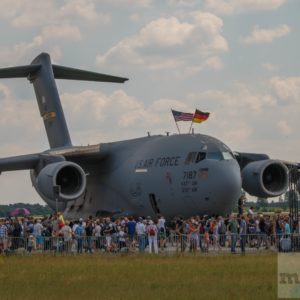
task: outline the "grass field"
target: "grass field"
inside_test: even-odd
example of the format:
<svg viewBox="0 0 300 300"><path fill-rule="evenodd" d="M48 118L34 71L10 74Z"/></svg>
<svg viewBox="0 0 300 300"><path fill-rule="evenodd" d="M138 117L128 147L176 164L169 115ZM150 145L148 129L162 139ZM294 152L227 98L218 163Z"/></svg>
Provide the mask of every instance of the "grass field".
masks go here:
<svg viewBox="0 0 300 300"><path fill-rule="evenodd" d="M228 254L224 255L182 256L104 256L100 255L66 256L40 255L0 257L0 299L88 299L158 299L277 299L277 266L277 255L272 253L242 256L238 255L233 256Z"/></svg>

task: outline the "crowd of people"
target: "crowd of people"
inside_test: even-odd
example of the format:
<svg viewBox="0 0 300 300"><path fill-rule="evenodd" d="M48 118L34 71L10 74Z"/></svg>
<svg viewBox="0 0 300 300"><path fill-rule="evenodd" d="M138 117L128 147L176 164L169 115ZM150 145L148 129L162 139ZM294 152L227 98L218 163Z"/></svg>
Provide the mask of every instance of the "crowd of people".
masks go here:
<svg viewBox="0 0 300 300"><path fill-rule="evenodd" d="M67 253L81 253L86 252L90 253L102 251L109 252L137 251L142 252L156 253L174 249L181 252L189 251L194 253L198 251L207 252L211 250L219 251L223 249L230 249L231 253L236 253L238 244L241 253L245 253L246 248L271 248L288 251L292 240L298 244L299 236L299 224L291 221L289 215L277 214L273 216L256 214L251 207L246 215L233 214L227 217L217 216L194 216L188 219L179 217L166 221L164 217L160 215L153 219L149 217L121 217L114 219L109 217L101 218L90 217L84 220L80 218L74 221L64 220L63 215L59 213L43 218L24 217L20 218L9 218L0 220L0 253L12 252L21 249L30 253L36 251L51 251Z"/></svg>

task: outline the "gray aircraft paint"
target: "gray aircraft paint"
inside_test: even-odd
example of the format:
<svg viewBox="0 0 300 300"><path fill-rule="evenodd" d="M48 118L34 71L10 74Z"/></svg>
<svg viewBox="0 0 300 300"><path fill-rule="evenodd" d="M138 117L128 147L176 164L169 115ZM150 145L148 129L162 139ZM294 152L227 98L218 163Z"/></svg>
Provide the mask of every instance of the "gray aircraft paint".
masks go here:
<svg viewBox="0 0 300 300"><path fill-rule="evenodd" d="M49 150L39 153L0 159L0 172L6 171L30 169L31 180L36 190L49 206L63 211L66 217L75 218L79 216L132 214L137 215L156 215L160 213L168 217L176 215L188 216L198 214L225 214L231 212L240 195L242 186L241 171L245 169L247 182L253 194L268 195L283 193L288 185L287 168L282 162L270 160L265 154L233 153L229 148L216 138L199 134L185 134L165 136L149 136L131 140L87 146L72 146L54 78L77 80L86 80L123 83L127 78L118 77L60 66L52 65L48 54L42 53L34 59L32 65L0 69L0 78L26 77L33 83L41 115L43 119L50 146ZM278 182L275 193L264 188L268 186L273 187Z"/></svg>

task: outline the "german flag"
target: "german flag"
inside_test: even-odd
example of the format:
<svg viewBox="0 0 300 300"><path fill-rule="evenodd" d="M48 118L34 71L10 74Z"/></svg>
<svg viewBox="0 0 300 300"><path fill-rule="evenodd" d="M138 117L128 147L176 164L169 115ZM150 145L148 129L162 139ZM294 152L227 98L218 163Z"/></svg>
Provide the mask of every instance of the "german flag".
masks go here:
<svg viewBox="0 0 300 300"><path fill-rule="evenodd" d="M210 114L209 112L203 112L197 109L196 110L194 114L192 123L193 122L194 123L202 123L202 122L207 120Z"/></svg>

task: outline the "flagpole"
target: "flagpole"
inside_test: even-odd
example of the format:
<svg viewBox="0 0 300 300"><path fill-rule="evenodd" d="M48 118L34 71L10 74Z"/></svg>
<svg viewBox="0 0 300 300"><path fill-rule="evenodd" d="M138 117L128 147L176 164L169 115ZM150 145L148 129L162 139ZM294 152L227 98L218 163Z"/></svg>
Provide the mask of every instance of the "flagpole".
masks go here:
<svg viewBox="0 0 300 300"><path fill-rule="evenodd" d="M192 128L194 118L193 116L192 120L189 130L188 134L190 134L190 132ZM195 110L195 112L196 112L196 111ZM194 114L195 116L195 113Z"/></svg>
<svg viewBox="0 0 300 300"><path fill-rule="evenodd" d="M175 117L172 111L172 108L171 110L172 114L177 128L179 133L179 135L180 133L181 135L180 130L177 123L175 119Z"/></svg>

